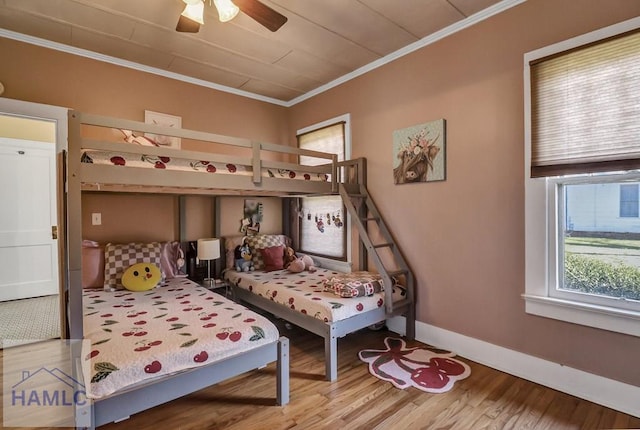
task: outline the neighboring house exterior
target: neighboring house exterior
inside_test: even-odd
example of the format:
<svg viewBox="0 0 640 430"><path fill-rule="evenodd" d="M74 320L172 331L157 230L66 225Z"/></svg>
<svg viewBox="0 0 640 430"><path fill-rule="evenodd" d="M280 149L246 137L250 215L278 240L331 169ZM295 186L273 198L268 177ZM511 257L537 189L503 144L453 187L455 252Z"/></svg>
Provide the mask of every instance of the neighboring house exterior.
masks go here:
<svg viewBox="0 0 640 430"><path fill-rule="evenodd" d="M583 232L616 233L640 233L640 218L639 183L611 183L609 184L588 184L572 185L567 187L565 197L567 220L566 218L567 231Z"/></svg>

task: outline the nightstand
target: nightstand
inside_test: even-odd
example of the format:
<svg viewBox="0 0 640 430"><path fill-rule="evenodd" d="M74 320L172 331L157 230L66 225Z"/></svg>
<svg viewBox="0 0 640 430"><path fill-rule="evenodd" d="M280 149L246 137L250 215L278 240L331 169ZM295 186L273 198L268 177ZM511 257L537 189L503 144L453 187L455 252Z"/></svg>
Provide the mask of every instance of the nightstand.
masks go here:
<svg viewBox="0 0 640 430"><path fill-rule="evenodd" d="M209 286L209 282L203 280L199 284L208 289L226 297L229 297L229 290L227 282L221 279L215 279L213 283Z"/></svg>

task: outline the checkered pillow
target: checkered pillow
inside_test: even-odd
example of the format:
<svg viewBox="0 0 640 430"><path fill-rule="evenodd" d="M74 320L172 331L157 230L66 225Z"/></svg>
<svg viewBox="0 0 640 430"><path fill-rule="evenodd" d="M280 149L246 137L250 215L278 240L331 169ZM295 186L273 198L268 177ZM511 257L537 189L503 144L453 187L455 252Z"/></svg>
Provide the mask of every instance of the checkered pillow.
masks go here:
<svg viewBox="0 0 640 430"><path fill-rule="evenodd" d="M162 248L159 242L141 243L117 244L108 243L105 247L105 275L104 288L107 292L116 289L123 289L121 280L124 272L128 267L134 264L143 262L155 264L160 268L161 264Z"/></svg>
<svg viewBox="0 0 640 430"><path fill-rule="evenodd" d="M264 235L248 236L247 241L252 252L254 267L255 270L263 270L265 265L262 253L260 250L271 247L283 245L286 246L290 246L290 239L284 235L276 235L262 234Z"/></svg>

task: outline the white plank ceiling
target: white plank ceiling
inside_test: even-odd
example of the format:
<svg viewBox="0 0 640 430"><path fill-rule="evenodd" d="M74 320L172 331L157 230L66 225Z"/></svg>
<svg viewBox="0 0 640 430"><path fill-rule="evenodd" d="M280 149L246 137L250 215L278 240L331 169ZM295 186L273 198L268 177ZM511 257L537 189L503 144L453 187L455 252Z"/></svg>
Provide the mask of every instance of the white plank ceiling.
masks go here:
<svg viewBox="0 0 640 430"><path fill-rule="evenodd" d="M366 66L380 62L424 41L472 23L519 3L524 0L260 0L265 4L286 16L289 20L274 34L243 13L228 23L218 22L216 8L205 1L205 23L198 33L178 33L174 29L184 6L183 0L0 0L0 36L29 41L46 46L49 40L58 49L84 53L88 51L141 65L160 74L167 71L170 75L203 85L239 93L283 105L291 104L347 78Z"/></svg>

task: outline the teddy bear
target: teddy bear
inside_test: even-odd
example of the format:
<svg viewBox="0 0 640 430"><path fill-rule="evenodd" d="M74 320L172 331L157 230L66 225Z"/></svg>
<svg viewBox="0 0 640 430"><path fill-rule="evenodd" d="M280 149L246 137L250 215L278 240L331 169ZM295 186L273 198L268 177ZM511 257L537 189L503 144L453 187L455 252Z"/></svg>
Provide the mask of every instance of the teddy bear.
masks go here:
<svg viewBox="0 0 640 430"><path fill-rule="evenodd" d="M288 268L289 264L295 260L297 259L294 249L290 247L286 247L284 256L283 261L283 266L285 269Z"/></svg>
<svg viewBox="0 0 640 430"><path fill-rule="evenodd" d="M234 251L235 267L237 271L248 272L254 270L254 264L252 258L252 253L250 248L248 244L244 242L240 245L236 246Z"/></svg>
<svg viewBox="0 0 640 430"><path fill-rule="evenodd" d="M304 271L305 269L311 272L315 272L317 269L314 264L313 259L307 255L303 255L299 257L295 254L295 251L291 247L287 247L285 252L284 261L284 268L293 273L298 273Z"/></svg>

